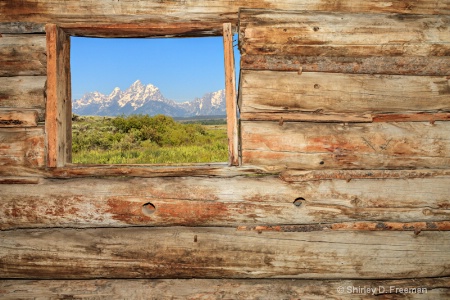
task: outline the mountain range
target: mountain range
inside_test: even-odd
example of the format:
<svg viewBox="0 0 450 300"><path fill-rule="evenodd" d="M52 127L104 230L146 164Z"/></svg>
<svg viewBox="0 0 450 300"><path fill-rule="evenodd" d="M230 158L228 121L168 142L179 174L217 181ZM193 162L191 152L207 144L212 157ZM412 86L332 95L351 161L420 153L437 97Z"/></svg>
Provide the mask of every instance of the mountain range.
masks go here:
<svg viewBox="0 0 450 300"><path fill-rule="evenodd" d="M99 92L93 92L87 93L79 99L73 101L72 109L73 113L80 115L87 115L110 116L137 114L147 114L151 116L161 114L176 117L208 116L217 115L225 115L225 90L221 90L205 94L204 96L187 102L179 103L164 97L158 87L151 84L145 85L138 79L130 87L123 91L116 87L109 95L105 95Z"/></svg>

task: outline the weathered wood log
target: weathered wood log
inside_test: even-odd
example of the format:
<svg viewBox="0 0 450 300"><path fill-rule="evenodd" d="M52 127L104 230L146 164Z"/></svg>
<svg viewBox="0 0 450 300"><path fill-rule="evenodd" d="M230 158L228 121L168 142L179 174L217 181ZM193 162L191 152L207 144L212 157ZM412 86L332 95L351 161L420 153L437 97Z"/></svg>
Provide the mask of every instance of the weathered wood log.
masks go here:
<svg viewBox="0 0 450 300"><path fill-rule="evenodd" d="M267 232L237 231L232 228L207 228L168 227L164 228L75 229L20 230L0 232L0 278L74 279L107 278L283 278L348 279L354 278L369 279L384 279L441 277L450 276L450 232L425 231L417 235L410 232L388 231L324 231L319 234L315 232Z"/></svg>
<svg viewBox="0 0 450 300"><path fill-rule="evenodd" d="M321 115L342 114L341 119L351 119L358 115L367 114L450 111L450 79L444 76L416 76L345 74L306 72L300 74L292 72L260 71L242 71L240 101L241 113L258 112L285 112L316 113L319 121Z"/></svg>
<svg viewBox="0 0 450 300"><path fill-rule="evenodd" d="M43 127L36 127L34 128L0 128L0 166L15 166L36 167L40 167L44 166L45 159L44 148L44 143L45 135Z"/></svg>
<svg viewBox="0 0 450 300"><path fill-rule="evenodd" d="M22 1L7 1L3 0L4 4L0 6L0 11L3 22L7 23L6 29L11 28L15 32L23 28L24 32L34 32L38 24L55 23L66 26L78 26L83 23L112 24L132 24L161 23L165 24L180 23L180 28L188 28L196 24L201 23L211 31L215 31L220 35L222 23L237 23L239 8L250 8L313 11L358 12L385 12L407 14L450 14L450 3L446 0L418 0L413 3L406 3L400 0L389 1L383 0L376 0L368 2L353 0L348 1L340 0L331 2L320 0L306 1L270 0L266 1L244 0L233 1L225 0L201 1L183 1L179 0L170 2L151 1L129 2L112 2L105 0L94 1L90 0L71 0L62 2L54 0ZM23 26L18 22L24 22Z"/></svg>
<svg viewBox="0 0 450 300"><path fill-rule="evenodd" d="M45 88L46 76L19 76L17 77L0 77L0 107L5 108L35 108L43 110L45 109Z"/></svg>
<svg viewBox="0 0 450 300"><path fill-rule="evenodd" d="M5 177L0 177L0 184L35 184L39 183L40 178L29 178L19 177L7 176L3 176Z"/></svg>
<svg viewBox="0 0 450 300"><path fill-rule="evenodd" d="M227 299L356 299L372 299L376 297L382 299L438 299L445 299L450 297L450 277L441 278L404 279L394 280L320 280L266 279L257 280L241 279L185 279L173 280L169 279L145 280L119 280L115 279L79 280L0 280L0 294L4 300L29 299L62 299L66 298L101 299L200 299L210 300L219 298Z"/></svg>
<svg viewBox="0 0 450 300"><path fill-rule="evenodd" d="M45 35L0 35L0 76L36 75L46 75L46 48Z"/></svg>
<svg viewBox="0 0 450 300"><path fill-rule="evenodd" d="M403 15L326 13L305 11L293 12L287 12L260 10L241 10L239 20L240 49L245 54L286 55L319 56L345 56L350 57L365 56L450 56L450 17L442 15L437 16L423 15L407 16Z"/></svg>
<svg viewBox="0 0 450 300"><path fill-rule="evenodd" d="M407 223L391 222L347 222L343 223L321 224L291 225L277 225L265 226L261 225L253 226L239 226L236 230L245 231L254 231L261 233L266 231L285 232L305 232L331 230L348 230L353 231L357 230L368 231L413 231L417 235L424 231L450 231L450 221L442 221L438 222L411 222Z"/></svg>
<svg viewBox="0 0 450 300"><path fill-rule="evenodd" d="M324 113L320 111L308 112L293 112L244 112L240 114L240 120L247 121L278 121L281 126L285 122L326 122L330 123L335 122L360 123L383 122L429 122L432 124L436 121L450 121L450 113L412 113L398 114L394 113L386 114L370 114L332 113Z"/></svg>
<svg viewBox="0 0 450 300"><path fill-rule="evenodd" d="M385 56L379 57L375 56L367 57L347 57L343 56L335 57L311 56L262 55L247 55L241 56L241 69L248 70L263 70L284 71L307 72L343 73L364 74L406 75L435 76L439 76L450 75L450 56L429 56L425 57L417 56Z"/></svg>
<svg viewBox="0 0 450 300"><path fill-rule="evenodd" d="M406 179L389 178L388 173L383 180L378 175L373 179L348 179L318 180L314 178L310 181L286 182L274 176L219 178L195 178L101 179L41 180L39 184L23 186L15 184L2 184L0 199L0 229L52 227L74 227L79 228L90 227L165 226L172 225L195 226L223 226L254 225L334 223L360 221L423 222L433 222L449 220L450 214L450 206L448 196L450 192L449 176L436 175L435 171L423 171L419 177L405 175Z"/></svg>
<svg viewBox="0 0 450 300"><path fill-rule="evenodd" d="M370 123L374 120L371 114L358 114L344 113L346 114L338 113L324 113L320 111L310 112L297 112L242 112L240 115L240 120L245 121L278 121L281 126L285 122L337 122ZM244 105L244 106L241 105L241 107L249 109Z"/></svg>
<svg viewBox="0 0 450 300"><path fill-rule="evenodd" d="M45 122L47 158L47 167L61 167L71 162L72 154L72 112L71 89L70 56L70 37L62 30L57 26L49 23L46 27L47 54L48 58L47 63L48 74L47 79L47 96Z"/></svg>
<svg viewBox="0 0 450 300"><path fill-rule="evenodd" d="M86 177L141 177L145 178L164 177L221 177L226 178L240 176L258 176L271 175L263 169L255 167L228 167L223 163L215 163L211 164L204 164L180 166L166 165L104 165L85 165L69 164L64 167L58 168L36 169L14 166L5 166L0 169L0 176L15 176L65 179L69 178Z"/></svg>
<svg viewBox="0 0 450 300"><path fill-rule="evenodd" d="M290 170L284 171L280 174L280 178L287 182L298 182L320 180L333 180L338 179L345 180L349 182L354 179L387 179L392 178L403 179L424 178L445 177L450 175L450 170L440 169L430 170L432 169L416 169L414 170L326 170L304 171Z"/></svg>
<svg viewBox="0 0 450 300"><path fill-rule="evenodd" d="M18 21L8 22L2 22L4 21L0 22L0 34L22 34L45 33L45 24L42 24L30 22L22 22ZM3 7L0 11L0 14L3 18Z"/></svg>
<svg viewBox="0 0 450 300"><path fill-rule="evenodd" d="M285 122L280 126L278 122L254 122L243 121L241 125L243 160L243 164L265 166L268 170L301 169L390 169L415 168L448 168L450 164L450 122L423 123L421 122L341 124L319 123L299 123Z"/></svg>
<svg viewBox="0 0 450 300"><path fill-rule="evenodd" d="M238 130L237 109L236 84L236 79L235 64L233 44L233 35L231 22L223 25L224 58L225 66L224 65L225 73L226 110L228 147L228 162L230 166L239 166Z"/></svg>
<svg viewBox="0 0 450 300"><path fill-rule="evenodd" d="M418 113L414 114L377 114L373 115L373 122L425 122L427 121L433 124L436 121L450 121L450 113Z"/></svg>
<svg viewBox="0 0 450 300"><path fill-rule="evenodd" d="M37 126L38 122L39 114L39 110L34 110L26 109L22 110L2 109L0 107L0 127L33 127Z"/></svg>

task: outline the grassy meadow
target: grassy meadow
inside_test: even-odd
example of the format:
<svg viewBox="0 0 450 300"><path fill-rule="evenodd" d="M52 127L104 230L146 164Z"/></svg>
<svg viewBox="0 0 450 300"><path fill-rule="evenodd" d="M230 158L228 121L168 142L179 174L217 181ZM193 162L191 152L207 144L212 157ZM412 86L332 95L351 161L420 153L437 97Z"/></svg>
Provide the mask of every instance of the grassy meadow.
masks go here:
<svg viewBox="0 0 450 300"><path fill-rule="evenodd" d="M152 117L145 115L136 115L115 117L81 116L74 115L72 123L72 162L78 164L175 164L221 162L226 162L228 158L226 120L198 120L187 122L178 122L169 116L159 115Z"/></svg>

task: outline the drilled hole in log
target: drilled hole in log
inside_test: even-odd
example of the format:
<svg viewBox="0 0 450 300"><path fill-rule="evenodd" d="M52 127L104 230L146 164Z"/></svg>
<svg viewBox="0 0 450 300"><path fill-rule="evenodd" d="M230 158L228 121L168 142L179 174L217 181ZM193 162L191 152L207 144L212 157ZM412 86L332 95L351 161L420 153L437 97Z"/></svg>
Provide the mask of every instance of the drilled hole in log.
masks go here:
<svg viewBox="0 0 450 300"><path fill-rule="evenodd" d="M151 204L153 203L148 202L148 203L143 204L142 209L142 213L147 216L149 216L154 213L156 209L155 205Z"/></svg>
<svg viewBox="0 0 450 300"><path fill-rule="evenodd" d="M301 197L296 198L293 202L293 203L295 206L300 207L302 204L304 200L305 202L305 198Z"/></svg>

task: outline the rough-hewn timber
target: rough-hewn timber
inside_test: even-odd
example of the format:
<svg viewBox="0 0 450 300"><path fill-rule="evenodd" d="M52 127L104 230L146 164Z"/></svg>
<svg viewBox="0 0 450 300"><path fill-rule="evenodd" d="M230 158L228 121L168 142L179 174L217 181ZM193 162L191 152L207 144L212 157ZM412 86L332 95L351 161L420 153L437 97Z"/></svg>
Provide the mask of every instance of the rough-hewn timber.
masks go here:
<svg viewBox="0 0 450 300"><path fill-rule="evenodd" d="M281 125L277 122L246 122L241 122L243 155L243 164L264 166L271 170L294 169L394 169L409 168L447 168L450 164L450 122L439 122L431 123L417 122L341 124L323 123L304 123L285 122Z"/></svg>
<svg viewBox="0 0 450 300"><path fill-rule="evenodd" d="M405 75L438 76L450 75L450 56L393 56L349 57L341 57L305 56L267 55L251 55L248 54L241 57L241 69L252 70L294 71L299 72L316 72L339 73L366 74Z"/></svg>
<svg viewBox="0 0 450 300"><path fill-rule="evenodd" d="M322 231L320 235L315 232L269 232L237 231L232 228L205 228L171 227L167 228L152 228L88 229L82 230L64 229L0 231L0 278L33 278L38 274L41 279L136 278L216 278L225 276L229 278L292 278L341 279L359 278L365 279L446 277L450 275L450 232L426 231L417 235L411 232L387 231Z"/></svg>
<svg viewBox="0 0 450 300"><path fill-rule="evenodd" d="M450 277L428 279L372 280L294 280L272 279L268 280L222 279L193 279L171 280L166 279L154 280L116 280L112 279L80 280L7 280L0 281L0 294L4 300L29 299L43 298L48 299L78 299L157 299L171 300L200 299L208 300L219 299L237 299L241 300L256 299L312 299L316 300L329 299L372 299L376 297L380 299L438 299L445 299L450 297Z"/></svg>
<svg viewBox="0 0 450 300"><path fill-rule="evenodd" d="M35 108L43 110L45 109L45 88L46 76L17 76L15 77L0 77L0 107L5 108Z"/></svg>
<svg viewBox="0 0 450 300"><path fill-rule="evenodd" d="M294 12L279 12L263 10L241 10L239 27L240 49L245 54L322 56L398 56L402 55L413 56L450 56L450 17L442 15L437 16L423 15L412 16L381 14L360 14L326 13L306 11Z"/></svg>
<svg viewBox="0 0 450 300"><path fill-rule="evenodd" d="M384 75L344 74L310 72L304 72L300 75L296 72L256 71L242 71L240 100L242 113L254 112L285 112L316 113L319 119L321 115L334 114L341 114L340 118L345 122L345 117L351 120L353 116L368 114L444 111L450 111L450 79L445 76L418 76Z"/></svg>
<svg viewBox="0 0 450 300"><path fill-rule="evenodd" d="M225 81L227 126L228 148L228 161L230 166L235 166L239 165L238 136L237 104L236 89L236 79L235 64L233 44L233 35L231 22L223 25L224 58L225 66L224 65L225 73Z"/></svg>
<svg viewBox="0 0 450 300"><path fill-rule="evenodd" d="M100 179L44 180L32 185L2 184L0 199L0 229L52 227L89 227L162 226L173 225L196 226L237 226L245 224L253 225L333 223L365 220L370 221L412 222L421 221L444 221L450 219L450 208L448 199L450 188L449 175L437 176L431 172L423 171L430 176L413 176L408 179L390 178L387 172L381 180L378 173L375 179L350 179L346 177L341 179L301 181L289 183L272 176L254 177L214 178L196 178ZM151 215L146 214L142 207L148 203L155 209Z"/></svg>
<svg viewBox="0 0 450 300"><path fill-rule="evenodd" d="M57 26L53 24L46 25L47 53L48 58L47 63L48 74L47 79L47 96L45 121L47 162L47 167L63 167L67 162L71 162L72 152L72 112L71 89L70 56L70 37L62 30Z"/></svg>
<svg viewBox="0 0 450 300"><path fill-rule="evenodd" d="M7 26L0 26L4 33L13 32L35 32L43 27L39 24L55 23L68 27L76 28L88 24L131 24L129 25L152 23L179 25L178 31L184 28L184 34L204 34L206 30L220 35L222 30L222 24L231 22L237 24L239 9L246 8L315 11L351 12L364 12L368 13L383 12L406 14L450 14L450 3L446 0L418 0L413 3L406 3L400 0L388 1L384 0L364 1L352 0L348 1L342 0L331 2L327 0L296 1L282 0L240 0L236 1L224 0L202 1L179 1L163 2L154 0L148 1L127 1L113 2L106 0L71 0L62 2L57 0L16 1L0 0L0 18ZM202 23L203 30L195 28L197 23Z"/></svg>
<svg viewBox="0 0 450 300"><path fill-rule="evenodd" d="M0 168L6 166L42 167L43 167L45 162L44 143L45 135L43 127L36 127L34 128L0 128Z"/></svg>
<svg viewBox="0 0 450 300"><path fill-rule="evenodd" d="M46 75L46 52L45 35L41 34L42 35L0 35L0 76L36 75Z"/></svg>
<svg viewBox="0 0 450 300"><path fill-rule="evenodd" d="M21 109L23 110L1 109L0 107L0 127L33 127L37 126L38 122L39 114L39 110Z"/></svg>

